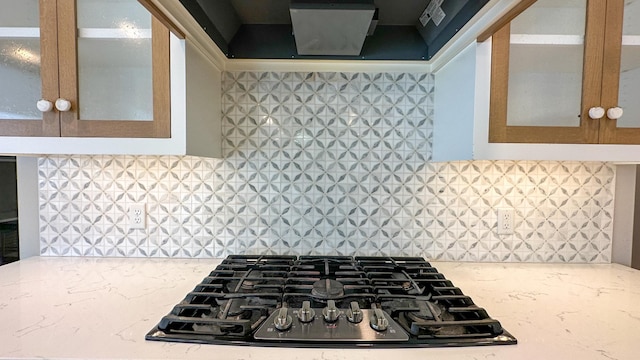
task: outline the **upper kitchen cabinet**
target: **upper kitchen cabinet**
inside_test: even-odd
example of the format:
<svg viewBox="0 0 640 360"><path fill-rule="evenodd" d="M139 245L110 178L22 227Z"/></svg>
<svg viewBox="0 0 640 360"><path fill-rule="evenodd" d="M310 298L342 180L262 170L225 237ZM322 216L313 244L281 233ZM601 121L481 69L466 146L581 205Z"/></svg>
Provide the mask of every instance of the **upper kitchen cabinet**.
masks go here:
<svg viewBox="0 0 640 360"><path fill-rule="evenodd" d="M5 5L2 22L5 26L0 31L2 42L2 78L11 79L11 86L2 85L3 96L0 129L1 135L40 136L137 137L170 137L169 50L169 31L135 0L104 1L82 0L63 0L53 1L21 0Z"/></svg>
<svg viewBox="0 0 640 360"><path fill-rule="evenodd" d="M606 0L524 0L509 13L478 37L478 41L436 72L436 89L434 151L434 160L477 159L498 159L640 161L640 128L640 102L636 100L640 85L640 26L636 20L640 14L640 1ZM450 142L456 134L461 135L456 143Z"/></svg>
<svg viewBox="0 0 640 360"><path fill-rule="evenodd" d="M637 21L640 10L640 1L608 0L573 0L567 1L539 0L494 34L492 40L491 92L489 141L505 143L640 144L640 105L634 99L640 88L640 27Z"/></svg>
<svg viewBox="0 0 640 360"><path fill-rule="evenodd" d="M167 18L157 18L148 9L152 4L129 0L15 0L4 2L4 10L0 16L0 99L0 153L162 154L220 156L220 75L221 71L177 31L178 36L169 32ZM204 151L190 152L188 148L197 148ZM194 99L188 100L188 92Z"/></svg>

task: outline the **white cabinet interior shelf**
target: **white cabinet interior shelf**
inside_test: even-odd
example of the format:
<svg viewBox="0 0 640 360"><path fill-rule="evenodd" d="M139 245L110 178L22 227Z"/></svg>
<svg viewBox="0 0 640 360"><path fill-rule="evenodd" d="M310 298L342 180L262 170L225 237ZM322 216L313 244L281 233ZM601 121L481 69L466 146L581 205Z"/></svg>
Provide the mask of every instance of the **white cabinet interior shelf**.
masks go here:
<svg viewBox="0 0 640 360"><path fill-rule="evenodd" d="M510 39L511 44L526 45L582 45L584 42L584 36L580 35L563 35L529 34L511 34Z"/></svg>
<svg viewBox="0 0 640 360"><path fill-rule="evenodd" d="M77 35L81 38L110 39L151 39L151 29L119 28L80 28ZM37 27L28 27L14 28L0 27L0 38L36 38L40 37L40 29Z"/></svg>
<svg viewBox="0 0 640 360"><path fill-rule="evenodd" d="M510 39L510 44L523 45L584 45L584 36L580 35L533 34L511 34ZM636 35L626 35L622 37L622 45L635 46L640 45L640 36Z"/></svg>
<svg viewBox="0 0 640 360"><path fill-rule="evenodd" d="M78 30L78 36L81 38L92 38L99 39L97 38L112 39L151 39L151 29L121 28L82 28Z"/></svg>
<svg viewBox="0 0 640 360"><path fill-rule="evenodd" d="M17 27L13 28L7 27L0 27L0 38L36 38L40 37L40 31L39 27Z"/></svg>
<svg viewBox="0 0 640 360"><path fill-rule="evenodd" d="M640 45L640 36L638 35L623 35L622 38L622 45L624 46L628 45L629 46L636 46Z"/></svg>

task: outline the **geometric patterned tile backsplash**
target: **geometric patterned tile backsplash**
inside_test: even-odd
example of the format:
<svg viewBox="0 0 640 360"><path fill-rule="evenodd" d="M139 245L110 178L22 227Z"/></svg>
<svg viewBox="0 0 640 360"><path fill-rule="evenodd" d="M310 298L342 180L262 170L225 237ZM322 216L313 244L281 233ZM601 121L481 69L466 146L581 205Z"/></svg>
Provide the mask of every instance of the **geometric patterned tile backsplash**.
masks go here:
<svg viewBox="0 0 640 360"><path fill-rule="evenodd" d="M227 72L223 77L223 109L224 159L166 156L48 156L39 159L41 255L48 256L197 257L223 257L230 254L284 254L406 255L454 261L611 262L614 166L600 162L506 161L431 162L434 80L432 74L384 73L277 73ZM514 235L496 235L496 209L513 207L516 211ZM128 230L127 207L145 202L149 216L146 230Z"/></svg>

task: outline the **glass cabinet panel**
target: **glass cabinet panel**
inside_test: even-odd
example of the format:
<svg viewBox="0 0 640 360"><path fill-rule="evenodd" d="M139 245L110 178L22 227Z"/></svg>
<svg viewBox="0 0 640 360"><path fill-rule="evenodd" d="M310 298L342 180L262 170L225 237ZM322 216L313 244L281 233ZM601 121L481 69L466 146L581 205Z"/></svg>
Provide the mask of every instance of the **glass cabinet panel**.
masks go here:
<svg viewBox="0 0 640 360"><path fill-rule="evenodd" d="M640 89L640 20L640 0L626 0L624 7L623 32L621 58L621 69L619 89L618 105L623 108L624 112L623 116L617 121L617 127L622 128L640 128L640 103L639 99Z"/></svg>
<svg viewBox="0 0 640 360"><path fill-rule="evenodd" d="M135 0L102 1L92 0L77 0L78 50L78 117L82 120L122 120L153 121L152 42L151 35L151 16L147 10Z"/></svg>
<svg viewBox="0 0 640 360"><path fill-rule="evenodd" d="M554 0L539 0L511 22L511 39L509 51L509 70L507 120L508 126L553 126L580 127L585 27L587 0L558 1Z"/></svg>
<svg viewBox="0 0 640 360"><path fill-rule="evenodd" d="M42 120L42 114L36 107L36 103L42 96L42 85L40 73L41 63L39 16L39 0L0 0L0 8L6 11L0 11L0 78L3 86L0 86L0 119L7 120Z"/></svg>

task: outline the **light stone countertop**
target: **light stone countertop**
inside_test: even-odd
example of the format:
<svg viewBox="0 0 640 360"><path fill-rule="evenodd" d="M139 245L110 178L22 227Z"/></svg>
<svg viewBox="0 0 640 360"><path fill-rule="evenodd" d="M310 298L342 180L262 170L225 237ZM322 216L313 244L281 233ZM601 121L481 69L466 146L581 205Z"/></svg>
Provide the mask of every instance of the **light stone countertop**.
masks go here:
<svg viewBox="0 0 640 360"><path fill-rule="evenodd" d="M113 359L302 359L421 359L640 359L640 272L620 265L514 264L431 262L434 266L516 337L519 345L452 348L385 349L313 349L202 345L146 341L143 336L218 264L220 260L80 258L56 258L36 257L0 267L0 358Z"/></svg>

